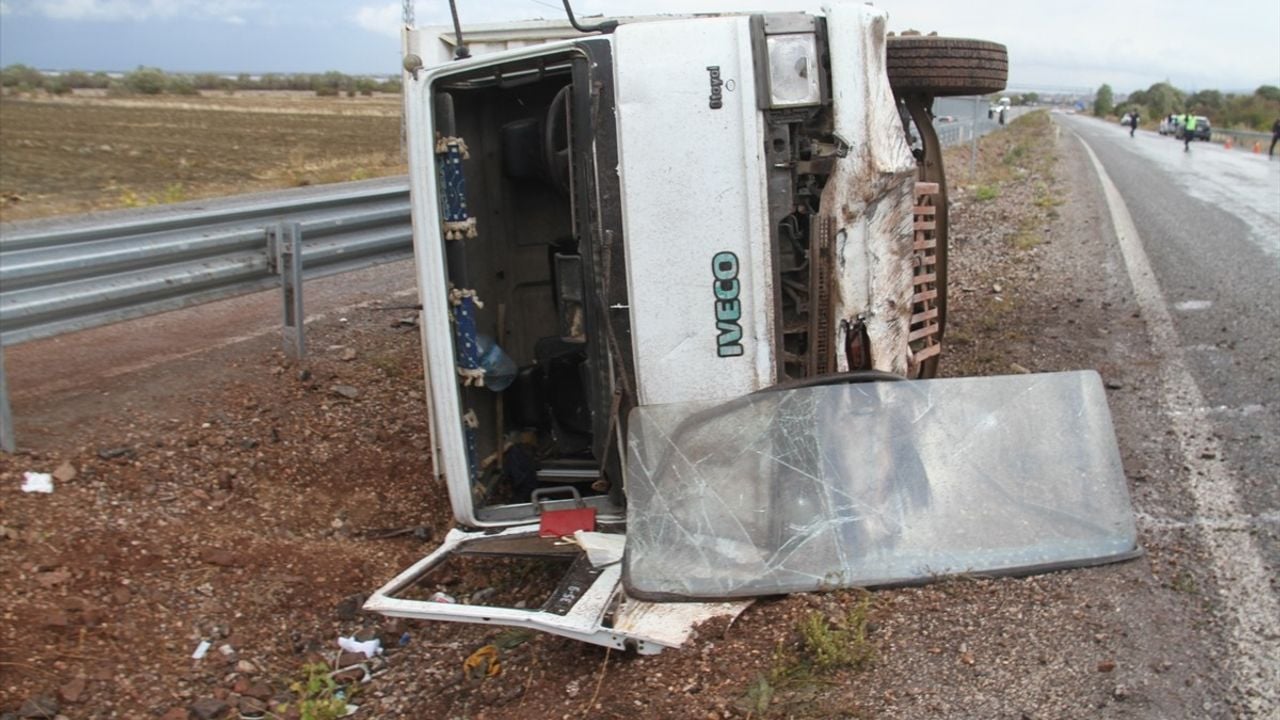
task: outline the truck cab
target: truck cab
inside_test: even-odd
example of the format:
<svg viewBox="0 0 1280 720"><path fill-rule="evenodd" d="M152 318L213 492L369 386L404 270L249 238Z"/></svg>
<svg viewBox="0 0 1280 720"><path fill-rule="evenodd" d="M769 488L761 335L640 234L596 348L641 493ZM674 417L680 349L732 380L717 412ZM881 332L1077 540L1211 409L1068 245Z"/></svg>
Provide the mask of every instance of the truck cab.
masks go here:
<svg viewBox="0 0 1280 720"><path fill-rule="evenodd" d="M731 401L773 388L933 376L937 370L946 320L946 180L930 114L934 96L991 93L1004 88L1007 65L1004 47L991 42L913 35L891 38L883 10L841 1L819 12L621 18L585 35L562 23L405 30L405 95L416 256L436 473L447 483L456 526L442 547L374 593L365 608L398 616L530 626L586 641L650 652L680 644L693 622L737 606L713 602L660 607L622 589L619 559L589 564L586 556L625 543L636 456L631 421L638 409ZM458 553L559 559L567 570L540 604L520 609L430 601L430 572ZM585 518L586 545L567 547L545 525L554 515Z"/></svg>

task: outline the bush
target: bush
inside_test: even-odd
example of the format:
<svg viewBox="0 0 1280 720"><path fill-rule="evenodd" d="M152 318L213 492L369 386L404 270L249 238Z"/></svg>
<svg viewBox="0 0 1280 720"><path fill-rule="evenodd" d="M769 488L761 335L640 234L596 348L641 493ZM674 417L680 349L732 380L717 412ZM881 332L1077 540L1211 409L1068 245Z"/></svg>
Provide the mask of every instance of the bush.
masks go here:
<svg viewBox="0 0 1280 720"><path fill-rule="evenodd" d="M171 94L177 95L192 96L199 95L200 93L192 79L186 76L177 75L168 77L165 87L165 91Z"/></svg>
<svg viewBox="0 0 1280 720"><path fill-rule="evenodd" d="M168 79L164 72L155 68L139 67L138 69L127 74L123 79L123 84L130 92L146 95L157 95L163 93L168 83Z"/></svg>
<svg viewBox="0 0 1280 720"><path fill-rule="evenodd" d="M72 92L72 85L63 78L51 78L45 84L45 91L52 95L66 95Z"/></svg>
<svg viewBox="0 0 1280 720"><path fill-rule="evenodd" d="M333 87L322 86L315 89L315 95L322 97L336 97L339 93L338 89Z"/></svg>

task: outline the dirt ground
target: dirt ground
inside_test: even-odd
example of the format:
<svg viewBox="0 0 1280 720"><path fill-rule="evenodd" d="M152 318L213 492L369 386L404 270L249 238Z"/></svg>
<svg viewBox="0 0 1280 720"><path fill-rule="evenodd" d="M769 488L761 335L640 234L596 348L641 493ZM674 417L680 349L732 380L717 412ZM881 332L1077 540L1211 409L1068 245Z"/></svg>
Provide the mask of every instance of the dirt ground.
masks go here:
<svg viewBox="0 0 1280 720"><path fill-rule="evenodd" d="M212 93L196 97L116 98L82 93L66 98L0 96L0 220L13 221L69 213L174 202L254 191L385 176L406 172L400 155L400 96L320 98L311 93Z"/></svg>
<svg viewBox="0 0 1280 720"><path fill-rule="evenodd" d="M308 325L314 355L304 366L285 361L271 336L229 345L138 372L88 379L41 395L15 397L21 452L0 463L0 710L76 718L256 717L263 704L284 717L300 717L299 700L327 697L324 682L298 686L310 661L332 668L359 660L337 654L338 635L380 636L388 653L367 665L373 677L348 688L358 718L1100 718L1232 717L1237 714L1224 687L1210 589L1199 574L1197 548L1178 532L1143 532L1146 557L1117 565L1018 579L962 578L917 588L761 598L732 623L710 623L683 649L643 658L553 637L475 626L396 621L358 613L359 599L420 556L452 525L445 490L432 480L417 329L374 303ZM948 375L1097 368L1107 382L1136 505L1146 508L1178 502L1158 432L1144 422L1143 358L1121 340L1142 336L1094 194L1071 143L1040 112L983 141L978 178L963 178L967 149L952 151L952 290L943 368ZM436 578L434 586L461 598L478 591L528 592L523 579L463 571ZM11 352L11 378L57 354L61 346L46 340ZM491 642L500 649L495 676L464 677L463 660ZM54 472L53 495L20 493L23 471ZM377 530L418 527L420 533L380 539ZM212 646L201 661L190 657L202 639ZM851 651L833 656L823 638Z"/></svg>

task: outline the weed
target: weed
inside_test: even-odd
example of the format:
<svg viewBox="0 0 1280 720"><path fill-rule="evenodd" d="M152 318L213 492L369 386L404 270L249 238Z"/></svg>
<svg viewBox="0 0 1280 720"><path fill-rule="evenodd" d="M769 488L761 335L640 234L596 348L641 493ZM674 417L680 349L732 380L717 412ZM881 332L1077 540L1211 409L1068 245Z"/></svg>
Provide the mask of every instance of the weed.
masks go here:
<svg viewBox="0 0 1280 720"><path fill-rule="evenodd" d="M815 669L824 672L846 669L858 670L869 664L874 659L874 649L867 639L867 617L870 606L870 594L864 594L861 601L834 625L822 613L812 612L801 622L800 629L804 649Z"/></svg>
<svg viewBox="0 0 1280 720"><path fill-rule="evenodd" d="M1197 591L1197 585L1194 578L1191 574L1184 572L1178 572L1171 580L1169 587L1175 591L1187 594L1195 594Z"/></svg>
<svg viewBox="0 0 1280 720"><path fill-rule="evenodd" d="M371 365L378 369L388 378L395 378L400 376L403 371L400 362L399 357L393 354L381 354L371 357L369 361Z"/></svg>
<svg viewBox="0 0 1280 720"><path fill-rule="evenodd" d="M294 705L299 713L300 720L334 720L345 716L347 712L346 698L341 695L342 688L330 675L328 667L323 663L310 663L303 666L304 677L290 684L290 690L294 693L296 700ZM276 709L282 716L290 711L290 704L282 704Z"/></svg>
<svg viewBox="0 0 1280 720"><path fill-rule="evenodd" d="M994 199L998 196L999 192L997 187L990 185L983 185L976 188L975 197L978 201L989 201Z"/></svg>
<svg viewBox="0 0 1280 720"><path fill-rule="evenodd" d="M829 683L828 675L843 670L863 670L874 661L874 647L868 639L868 618L871 607L871 595L864 591L859 601L841 618L832 622L821 612L810 612L795 626L799 636L798 648L792 649L780 641L774 650L769 669L757 675L747 689L739 704L742 709L750 713L766 716L777 706L792 705L811 699L818 685Z"/></svg>
<svg viewBox="0 0 1280 720"><path fill-rule="evenodd" d="M1015 249L1023 251L1029 250L1039 245L1041 241L1040 237L1036 234L1028 231L1021 231L1012 237L1012 244Z"/></svg>

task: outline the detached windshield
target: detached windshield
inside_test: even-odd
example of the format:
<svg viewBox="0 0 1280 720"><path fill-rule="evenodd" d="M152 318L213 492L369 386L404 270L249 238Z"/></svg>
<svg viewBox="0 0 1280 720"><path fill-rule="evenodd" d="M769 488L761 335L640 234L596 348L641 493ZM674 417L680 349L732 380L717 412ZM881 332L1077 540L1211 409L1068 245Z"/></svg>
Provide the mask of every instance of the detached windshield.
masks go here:
<svg viewBox="0 0 1280 720"><path fill-rule="evenodd" d="M1104 391L1095 372L850 384L759 393L724 404L696 403L641 407L632 411L629 430L627 592L645 599L708 599L903 583L966 572L1023 572L1121 559L1135 553L1136 533Z"/></svg>

